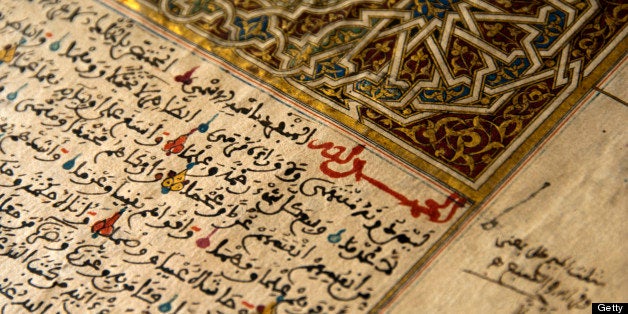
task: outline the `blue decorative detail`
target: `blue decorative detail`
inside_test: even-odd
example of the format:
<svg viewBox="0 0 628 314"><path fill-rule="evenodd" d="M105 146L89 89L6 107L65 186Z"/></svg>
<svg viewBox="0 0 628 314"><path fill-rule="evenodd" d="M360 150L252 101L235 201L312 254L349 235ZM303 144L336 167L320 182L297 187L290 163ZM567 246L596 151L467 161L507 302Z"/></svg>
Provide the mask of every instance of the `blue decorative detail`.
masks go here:
<svg viewBox="0 0 628 314"><path fill-rule="evenodd" d="M451 103L456 101L469 95L470 93L470 87L463 84L448 88L430 89L423 89L419 94L421 101L428 103Z"/></svg>
<svg viewBox="0 0 628 314"><path fill-rule="evenodd" d="M355 83L355 90L361 93L370 98L385 101L390 101L399 100L403 95L402 91L399 88L390 86L384 87L374 84L370 80L363 79Z"/></svg>
<svg viewBox="0 0 628 314"><path fill-rule="evenodd" d="M562 12L558 11L554 11L549 14L546 22L542 24L534 25L534 27L538 29L542 32L534 41L536 47L544 49L550 47L558 38L564 31L566 15Z"/></svg>
<svg viewBox="0 0 628 314"><path fill-rule="evenodd" d="M272 34L268 32L268 16L261 16L252 18L246 21L239 17L234 18L234 24L240 28L240 30L238 33L238 40L242 41L256 38L265 41L271 38L273 38ZM255 32L251 32L252 28L257 30Z"/></svg>
<svg viewBox="0 0 628 314"><path fill-rule="evenodd" d="M447 12L456 12L452 5L462 0L418 0L414 1L409 5L405 8L408 9L413 10L413 17L423 17L429 20L436 18L443 19Z"/></svg>
<svg viewBox="0 0 628 314"><path fill-rule="evenodd" d="M485 82L488 85L492 87L503 84L508 83L517 79L529 68L530 64L529 60L526 58L516 58L512 63L508 64L501 62L497 61L497 71L487 76Z"/></svg>
<svg viewBox="0 0 628 314"><path fill-rule="evenodd" d="M333 57L318 61L315 67L315 71L314 76L304 74L300 75L293 76L293 78L299 81L304 82L313 81L323 77L328 77L332 79L337 79L342 78L346 75L347 69L337 64Z"/></svg>

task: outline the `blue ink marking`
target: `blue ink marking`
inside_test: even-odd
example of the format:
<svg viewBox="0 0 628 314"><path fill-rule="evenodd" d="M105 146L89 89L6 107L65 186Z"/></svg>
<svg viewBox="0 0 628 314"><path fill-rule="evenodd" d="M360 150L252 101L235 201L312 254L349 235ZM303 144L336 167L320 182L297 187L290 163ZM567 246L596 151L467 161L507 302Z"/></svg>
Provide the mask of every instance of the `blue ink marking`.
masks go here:
<svg viewBox="0 0 628 314"><path fill-rule="evenodd" d="M66 170L70 170L71 169L75 166L75 162L77 158L81 156L81 154L78 154L78 155L66 162L62 165L62 168Z"/></svg>
<svg viewBox="0 0 628 314"><path fill-rule="evenodd" d="M163 313L169 312L172 308L171 302L173 302L178 296L179 295L175 295L174 297L167 302L162 304L158 307L158 310Z"/></svg>
<svg viewBox="0 0 628 314"><path fill-rule="evenodd" d="M218 113L214 115L209 121L205 123L201 123L197 128L200 133L205 133L209 128L209 124L219 115Z"/></svg>
<svg viewBox="0 0 628 314"><path fill-rule="evenodd" d="M7 99L11 101L16 99L18 96L19 91L26 87L28 84L26 83L23 85L15 91L10 93L7 95Z"/></svg>
<svg viewBox="0 0 628 314"><path fill-rule="evenodd" d="M52 51L56 51L60 49L60 45L62 41L69 33L67 33L64 35L58 40L50 44L49 49Z"/></svg>
<svg viewBox="0 0 628 314"><path fill-rule="evenodd" d="M327 238L328 242L333 243L337 243L341 241L341 234L345 232L347 230L345 229L341 229L336 233L330 234Z"/></svg>

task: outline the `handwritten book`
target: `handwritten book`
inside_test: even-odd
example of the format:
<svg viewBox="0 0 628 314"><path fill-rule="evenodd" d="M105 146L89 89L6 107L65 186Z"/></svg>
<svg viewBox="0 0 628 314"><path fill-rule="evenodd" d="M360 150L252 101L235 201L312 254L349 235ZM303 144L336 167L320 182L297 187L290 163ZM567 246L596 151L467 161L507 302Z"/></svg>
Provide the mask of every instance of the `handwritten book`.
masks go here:
<svg viewBox="0 0 628 314"><path fill-rule="evenodd" d="M227 57L226 42L194 45L195 37L171 30L178 21L173 14L220 19L213 2L40 1L0 3L0 249L0 307L3 313L390 313L537 311L587 311L593 301L622 301L626 288L624 243L625 197L623 137L626 110L609 91L593 92L578 102L560 124L524 156L507 157L526 164L499 173L484 182L467 183L445 165L410 163L404 152L370 139L385 134L362 118L348 119L299 101L308 92L296 88L286 91L260 79L268 69L239 54ZM232 20L235 26L216 22L214 31L234 31L229 40L261 42L269 24L279 23L273 19ZM449 132L460 139L455 145L470 148L477 135L448 127L427 137ZM279 2L263 4L287 15L291 7ZM247 51L269 62L275 57L252 48ZM326 10L347 8L341 3L329 3ZM254 10L261 3L233 4ZM358 100L365 100L341 93L334 97ZM429 156L417 154L409 159L431 160ZM376 60L374 50L360 60ZM183 28L201 27L179 20ZM469 161L462 153L451 161ZM300 4L312 9L323 4ZM528 101L540 94L530 91Z"/></svg>

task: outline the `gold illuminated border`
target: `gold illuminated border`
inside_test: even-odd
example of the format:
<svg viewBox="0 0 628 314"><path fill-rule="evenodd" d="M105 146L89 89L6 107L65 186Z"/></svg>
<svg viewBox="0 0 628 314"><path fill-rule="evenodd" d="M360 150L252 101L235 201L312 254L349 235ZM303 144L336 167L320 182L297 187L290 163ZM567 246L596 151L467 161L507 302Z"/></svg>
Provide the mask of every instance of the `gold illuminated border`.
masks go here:
<svg viewBox="0 0 628 314"><path fill-rule="evenodd" d="M413 169L424 173L463 195L473 204L464 213L397 282L369 312L376 313L384 309L392 299L452 238L460 230L464 227L491 195L497 191L521 165L525 160L550 134L579 102L616 63L628 49L628 38L623 38L617 46L601 60L596 68L586 78L578 78L580 82L574 91L526 138L482 185L477 190L392 141L379 133L289 84L286 80L267 72L236 54L232 49L219 47L179 23L172 22L160 13L136 0L113 0L136 12L168 30L194 44L213 55L229 63L234 67L240 69L256 78L259 83L266 83L286 96L304 104L331 119L339 128L348 128L373 141L399 159L400 163L410 165Z"/></svg>
<svg viewBox="0 0 628 314"><path fill-rule="evenodd" d="M304 104L321 114L331 118L338 127L351 129L380 146L390 155L398 158L400 162L428 175L463 195L474 203L479 203L507 178L528 153L534 149L538 144L594 85L601 77L623 54L628 47L628 41L625 39L607 56L589 76L582 78L575 90L513 152L479 188L474 188L392 141L377 131L365 125L291 85L284 79L266 71L237 55L234 50L217 46L205 38L192 31L185 26L169 20L162 14L136 0L116 0L130 9L146 17L153 22L193 43L204 50L257 78L258 82L267 84L281 92L286 96Z"/></svg>

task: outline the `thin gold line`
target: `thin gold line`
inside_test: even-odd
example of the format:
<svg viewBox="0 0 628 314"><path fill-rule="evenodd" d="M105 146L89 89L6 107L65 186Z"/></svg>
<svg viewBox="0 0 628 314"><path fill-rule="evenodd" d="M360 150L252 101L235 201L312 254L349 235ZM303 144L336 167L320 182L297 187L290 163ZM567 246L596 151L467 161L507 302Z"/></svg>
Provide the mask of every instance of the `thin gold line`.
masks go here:
<svg viewBox="0 0 628 314"><path fill-rule="evenodd" d="M626 103L614 96L596 88L594 84L599 81L614 62L620 58L628 46L628 38L624 38L617 47L606 56L603 61L590 75L583 79L577 87L560 106L555 109L549 116L511 155L489 178L479 189L473 188L455 178L446 171L440 169L426 160L422 159L374 130L350 118L343 113L310 96L304 92L296 91L288 82L269 73L240 58L232 50L214 46L202 37L183 26L169 21L161 14L135 0L122 0L123 4L174 33L197 44L206 51L221 58L244 72L257 76L260 80L277 89L287 96L303 103L307 103L309 108L336 121L335 123L357 132L390 152L395 152L398 158L414 168L431 176L441 183L467 196L473 204L427 251L385 294L383 298L376 303L370 312L374 313L381 310L389 304L391 300L434 256L475 213L485 199L499 188L551 132L554 128L580 101L585 94L592 89L600 92L626 105Z"/></svg>

